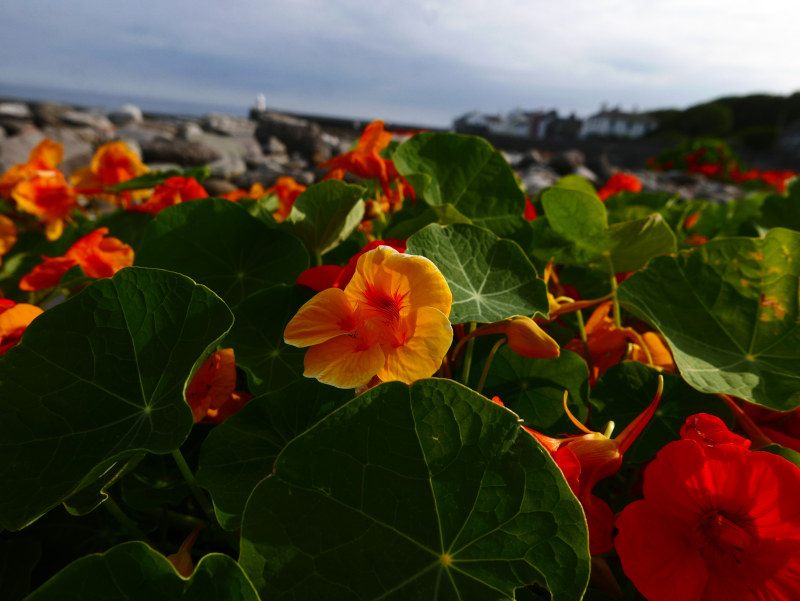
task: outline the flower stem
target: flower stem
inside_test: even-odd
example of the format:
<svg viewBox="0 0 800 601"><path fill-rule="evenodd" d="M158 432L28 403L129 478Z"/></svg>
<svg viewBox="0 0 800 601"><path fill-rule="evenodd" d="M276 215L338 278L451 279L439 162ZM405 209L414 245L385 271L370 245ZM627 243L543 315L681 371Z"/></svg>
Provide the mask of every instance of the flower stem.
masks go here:
<svg viewBox="0 0 800 601"><path fill-rule="evenodd" d="M315 251L314 255L315 253L316 266L322 266L323 264L323 260L321 252L317 251Z"/></svg>
<svg viewBox="0 0 800 601"><path fill-rule="evenodd" d="M481 376L476 392L481 394L489 371L490 366L495 355L498 350L508 339L504 337L495 343L490 352L483 370Z"/></svg>
<svg viewBox="0 0 800 601"><path fill-rule="evenodd" d="M616 328L622 328L620 309L617 292L616 274L610 253L604 253L607 263L609 271L611 290L612 290L613 312Z"/></svg>
<svg viewBox="0 0 800 601"><path fill-rule="evenodd" d="M589 345L588 344L588 337L586 333L584 320L582 314L582 310L575 311L577 317L579 332L583 345L586 361L591 374L592 368L592 363Z"/></svg>
<svg viewBox="0 0 800 601"><path fill-rule="evenodd" d="M468 386L473 350L475 341L472 337L467 343L463 364L462 375L462 383L467 386ZM476 330L477 326L477 322L470 322L469 334L470 334Z"/></svg>
<svg viewBox="0 0 800 601"><path fill-rule="evenodd" d="M154 546L147 536L143 533L138 524L123 511L109 494L103 505L108 512L123 528L133 540L139 540L144 542L151 546Z"/></svg>

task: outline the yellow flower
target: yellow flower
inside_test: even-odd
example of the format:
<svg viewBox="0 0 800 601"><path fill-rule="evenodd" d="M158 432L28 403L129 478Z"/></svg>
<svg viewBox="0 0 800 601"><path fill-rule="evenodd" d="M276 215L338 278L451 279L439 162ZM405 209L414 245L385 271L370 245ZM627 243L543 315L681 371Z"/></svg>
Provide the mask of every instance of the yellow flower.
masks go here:
<svg viewBox="0 0 800 601"><path fill-rule="evenodd" d="M381 381L401 381L409 384L419 379L430 377L438 370L452 341L453 334L448 318L452 302L452 295L443 276L433 263L424 257L407 255L386 246L380 246L359 258L354 276L344 290L333 288L324 290L304 305L287 326L284 334L286 343L298 347L311 347L306 354L304 375L340 388L354 388L365 385L376 375Z"/></svg>

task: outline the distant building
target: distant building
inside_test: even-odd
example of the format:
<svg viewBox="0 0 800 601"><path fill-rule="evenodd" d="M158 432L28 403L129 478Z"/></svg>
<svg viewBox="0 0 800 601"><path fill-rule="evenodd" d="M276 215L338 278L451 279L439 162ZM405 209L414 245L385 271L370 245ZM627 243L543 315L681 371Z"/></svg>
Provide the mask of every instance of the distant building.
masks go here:
<svg viewBox="0 0 800 601"><path fill-rule="evenodd" d="M543 139L555 136L562 137L571 133L571 137L575 137L580 127L580 122L574 115L567 119L561 119L555 110L547 111L525 111L518 108L505 115L489 115L474 111L457 118L454 122L454 128L457 133L476 135L484 135L491 134L509 136L530 139Z"/></svg>
<svg viewBox="0 0 800 601"><path fill-rule="evenodd" d="M649 115L636 112L624 112L618 108L608 110L604 105L601 111L585 120L579 134L580 138L593 137L608 137L639 138L658 128L658 121Z"/></svg>

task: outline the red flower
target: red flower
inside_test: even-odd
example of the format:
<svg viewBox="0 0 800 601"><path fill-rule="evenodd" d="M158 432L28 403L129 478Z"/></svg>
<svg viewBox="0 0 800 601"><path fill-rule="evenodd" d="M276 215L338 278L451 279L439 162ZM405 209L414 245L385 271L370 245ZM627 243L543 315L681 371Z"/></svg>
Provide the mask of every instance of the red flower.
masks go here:
<svg viewBox="0 0 800 601"><path fill-rule="evenodd" d="M777 192L782 193L786 191L786 182L797 174L790 170L782 171L772 170L774 171L762 171L760 174L760 179L769 185L775 187Z"/></svg>
<svg viewBox="0 0 800 601"><path fill-rule="evenodd" d="M703 445L693 440L681 440L666 445L645 471L644 500L634 502L625 508L615 524L620 531L614 542L626 574L649 601L788 601L800 598L800 479L798 468L779 456L763 452L751 452L738 444Z"/></svg>
<svg viewBox="0 0 800 601"><path fill-rule="evenodd" d="M387 239L389 240L376 240L368 244L349 260L345 267L334 265L326 265L310 268L301 273L297 280L297 284L309 287L318 292L331 288L337 288L344 289L354 275L359 258L364 254L380 246L388 246L400 252L405 252L406 246L406 240Z"/></svg>
<svg viewBox="0 0 800 601"><path fill-rule="evenodd" d="M194 179L189 177L173 176L165 180L163 184L156 185L151 196L146 202L128 207L132 211L148 212L155 215L165 208L188 201L208 197L206 190Z"/></svg>
<svg viewBox="0 0 800 601"><path fill-rule="evenodd" d="M109 231L107 227L97 229L75 242L63 256L54 258L43 256L44 262L37 266L20 280L19 289L26 291L37 291L58 285L63 275L73 266L80 265L87 276L93 278L111 277L120 270L133 264L134 252L130 246L113 237L105 237Z"/></svg>
<svg viewBox="0 0 800 601"><path fill-rule="evenodd" d="M523 216L528 221L534 221L537 217L537 213L535 208L530 199L530 198L526 197L526 203L525 210Z"/></svg>
<svg viewBox="0 0 800 601"><path fill-rule="evenodd" d="M604 201L611 196L624 191L628 191L637 193L642 190L642 183L633 175L619 172L613 175L608 181L605 186L598 191L599 198Z"/></svg>
<svg viewBox="0 0 800 601"><path fill-rule="evenodd" d="M710 240L707 237L695 232L690 235L689 237L684 240L684 244L694 246L699 246L705 244Z"/></svg>
<svg viewBox="0 0 800 601"><path fill-rule="evenodd" d="M225 349L215 352L204 362L194 375L185 393L186 400L193 412L194 423L200 422L218 424L237 412L254 397L244 392L235 390L237 378L234 351L233 349Z"/></svg>

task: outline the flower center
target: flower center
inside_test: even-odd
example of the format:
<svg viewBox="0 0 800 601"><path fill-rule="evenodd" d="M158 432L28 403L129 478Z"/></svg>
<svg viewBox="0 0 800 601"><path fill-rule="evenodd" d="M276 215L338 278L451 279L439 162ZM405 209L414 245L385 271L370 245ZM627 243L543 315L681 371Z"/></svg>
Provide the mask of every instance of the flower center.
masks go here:
<svg viewBox="0 0 800 601"><path fill-rule="evenodd" d="M721 511L717 510L703 517L695 523L695 531L698 535L699 549L704 559L716 568L736 573L740 573L755 542L741 521L727 516Z"/></svg>
<svg viewBox="0 0 800 601"><path fill-rule="evenodd" d="M385 325L390 326L396 325L400 318L400 312L404 307L403 302L409 292L401 294L397 291L391 294L387 294L383 291L376 289L371 283L367 283L366 289L364 293L370 312L380 317Z"/></svg>

